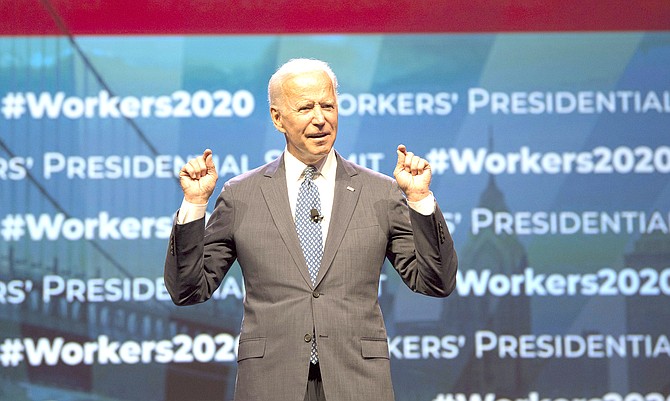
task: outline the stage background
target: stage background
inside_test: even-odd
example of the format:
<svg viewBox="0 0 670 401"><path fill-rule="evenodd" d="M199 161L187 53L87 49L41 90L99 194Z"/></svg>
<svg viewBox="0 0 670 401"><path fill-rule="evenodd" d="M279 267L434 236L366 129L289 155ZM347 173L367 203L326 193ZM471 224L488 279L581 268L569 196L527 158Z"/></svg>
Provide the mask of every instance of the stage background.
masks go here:
<svg viewBox="0 0 670 401"><path fill-rule="evenodd" d="M445 300L413 295L388 265L381 280L380 301L386 320L397 400L426 401L528 399L668 400L670 393L670 180L670 5L666 1L614 2L602 8L585 1L452 2L448 3L363 1L324 5L287 2L150 1L82 2L19 0L0 4L0 400L226 400L232 397L243 288L240 270L234 267L213 300L199 306L178 308L169 301L162 282L162 269L172 217L182 198L175 174L186 159L212 147L220 175L217 193L225 180L275 158L285 145L268 118L266 80L280 64L296 56L328 60L340 80L340 126L336 148L344 157L386 174L392 174L398 142L429 160L434 170L432 189L452 229L460 261L457 292Z"/></svg>

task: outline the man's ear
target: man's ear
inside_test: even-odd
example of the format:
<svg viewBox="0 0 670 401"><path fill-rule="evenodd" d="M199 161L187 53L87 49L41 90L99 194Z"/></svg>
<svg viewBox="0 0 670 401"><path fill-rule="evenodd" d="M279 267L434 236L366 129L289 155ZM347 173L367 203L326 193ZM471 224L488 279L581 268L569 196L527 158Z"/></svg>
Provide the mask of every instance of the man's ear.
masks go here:
<svg viewBox="0 0 670 401"><path fill-rule="evenodd" d="M274 125L277 130L281 132L285 132L285 129L283 128L283 124L281 120L281 114L279 110L275 107L271 105L270 110L271 118Z"/></svg>

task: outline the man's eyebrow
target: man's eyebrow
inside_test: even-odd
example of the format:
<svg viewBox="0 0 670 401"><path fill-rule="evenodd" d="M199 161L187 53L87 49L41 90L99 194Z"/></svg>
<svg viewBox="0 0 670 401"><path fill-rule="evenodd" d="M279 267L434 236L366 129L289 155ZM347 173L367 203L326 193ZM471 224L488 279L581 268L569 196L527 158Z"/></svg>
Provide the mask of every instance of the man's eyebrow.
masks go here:
<svg viewBox="0 0 670 401"><path fill-rule="evenodd" d="M314 101L310 100L300 100L295 103L296 108L297 107L308 106L314 105L315 103Z"/></svg>

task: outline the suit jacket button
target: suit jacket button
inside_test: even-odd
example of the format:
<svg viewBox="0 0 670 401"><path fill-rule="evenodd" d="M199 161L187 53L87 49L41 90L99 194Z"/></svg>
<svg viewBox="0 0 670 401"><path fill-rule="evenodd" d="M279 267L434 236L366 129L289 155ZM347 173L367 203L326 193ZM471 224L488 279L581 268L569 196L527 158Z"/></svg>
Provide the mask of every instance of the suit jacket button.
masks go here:
<svg viewBox="0 0 670 401"><path fill-rule="evenodd" d="M314 298L319 298L320 294L318 291L314 291L312 294Z"/></svg>
<svg viewBox="0 0 670 401"><path fill-rule="evenodd" d="M312 341L312 337L311 334L306 334L304 337L304 341L306 342L310 342Z"/></svg>

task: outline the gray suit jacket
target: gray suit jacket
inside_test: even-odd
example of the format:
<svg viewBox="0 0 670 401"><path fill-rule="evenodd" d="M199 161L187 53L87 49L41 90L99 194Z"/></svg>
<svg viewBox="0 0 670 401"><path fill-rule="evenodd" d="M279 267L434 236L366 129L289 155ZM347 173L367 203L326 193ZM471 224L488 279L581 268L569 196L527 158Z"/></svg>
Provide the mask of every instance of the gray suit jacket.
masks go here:
<svg viewBox="0 0 670 401"><path fill-rule="evenodd" d="M387 257L410 289L423 294L440 297L448 296L455 287L457 259L452 240L439 207L432 216L424 216L409 209L394 179L348 162L337 155L337 171L332 216L316 287L312 287L289 206L283 158L232 179L225 184L206 228L201 220L173 227L165 266L165 283L174 302L179 305L199 303L208 299L217 288L236 258L240 262L245 284L244 314L238 350L238 366L235 399L239 401L303 401L308 374L311 336L315 331L325 394L329 401L393 401L387 335L377 296L381 269Z"/></svg>

